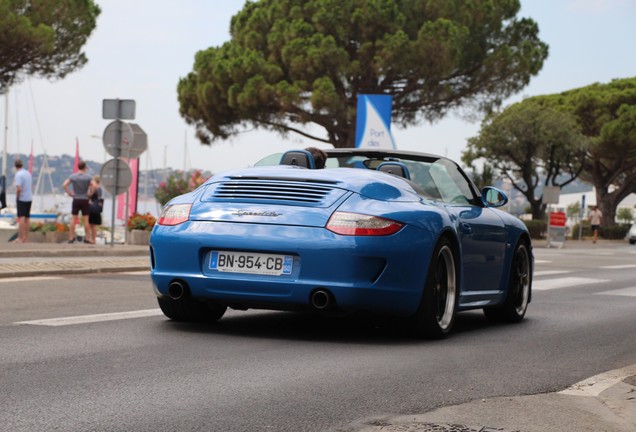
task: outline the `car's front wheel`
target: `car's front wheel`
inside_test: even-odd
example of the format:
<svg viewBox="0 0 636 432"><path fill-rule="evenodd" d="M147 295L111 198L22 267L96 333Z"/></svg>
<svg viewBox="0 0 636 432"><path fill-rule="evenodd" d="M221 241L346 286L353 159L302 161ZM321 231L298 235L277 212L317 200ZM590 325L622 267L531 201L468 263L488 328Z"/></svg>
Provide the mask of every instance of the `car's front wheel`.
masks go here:
<svg viewBox="0 0 636 432"><path fill-rule="evenodd" d="M227 309L227 307L215 303L196 300L188 297L184 297L177 300L169 298L162 297L157 299L159 306L165 316L175 321L188 322L216 322L223 316Z"/></svg>
<svg viewBox="0 0 636 432"><path fill-rule="evenodd" d="M457 293L457 275L455 255L453 251L451 242L447 239L441 239L433 254L421 302L418 310L412 319L412 327L416 336L438 339L445 338L451 330L456 315Z"/></svg>
<svg viewBox="0 0 636 432"><path fill-rule="evenodd" d="M531 280L531 261L529 249L526 243L521 239L515 249L511 264L508 288L505 299L502 305L493 307L484 308L484 313L487 319L494 322L508 322L513 323L520 322L525 316L530 298Z"/></svg>

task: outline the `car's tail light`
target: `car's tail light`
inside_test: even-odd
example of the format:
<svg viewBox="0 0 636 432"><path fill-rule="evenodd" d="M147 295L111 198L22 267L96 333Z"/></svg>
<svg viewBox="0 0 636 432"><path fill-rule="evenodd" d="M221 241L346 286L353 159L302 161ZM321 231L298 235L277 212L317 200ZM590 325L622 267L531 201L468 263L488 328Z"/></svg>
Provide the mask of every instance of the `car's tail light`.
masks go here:
<svg viewBox="0 0 636 432"><path fill-rule="evenodd" d="M403 224L389 219L368 215L344 212L335 212L328 221L326 228L331 231L337 234L353 236L382 236L394 234L402 228Z"/></svg>
<svg viewBox="0 0 636 432"><path fill-rule="evenodd" d="M158 224L161 225L171 226L180 224L187 221L189 217L192 204L173 204L165 207L162 212L159 219Z"/></svg>

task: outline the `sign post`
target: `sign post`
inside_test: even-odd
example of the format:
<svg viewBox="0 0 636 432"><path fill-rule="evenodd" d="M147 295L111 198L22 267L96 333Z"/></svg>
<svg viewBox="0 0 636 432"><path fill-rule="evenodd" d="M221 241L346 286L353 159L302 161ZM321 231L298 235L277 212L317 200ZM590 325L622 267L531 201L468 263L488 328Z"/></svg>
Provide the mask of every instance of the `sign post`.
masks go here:
<svg viewBox="0 0 636 432"><path fill-rule="evenodd" d="M556 186L546 186L543 191L542 202L547 205L547 210L549 215L551 215L551 209L550 204L558 204L560 195L560 187ZM549 220L547 228L547 242L546 247L550 248L551 244L551 232L552 228Z"/></svg>
<svg viewBox="0 0 636 432"><path fill-rule="evenodd" d="M582 230L583 220L585 216L586 200L586 196L584 193L582 196L582 202L580 210L579 219L579 231L578 235L579 237L579 241L582 241Z"/></svg>
<svg viewBox="0 0 636 432"><path fill-rule="evenodd" d="M122 119L135 119L136 104L134 100L104 99L102 106L102 117L105 119L115 119L106 129L104 133L104 145L109 154L114 156L113 162L112 197L111 230L111 247L114 247L116 204L116 197L119 192L120 174L120 156L122 147L128 147L134 138L132 131L128 134L122 132L124 125ZM109 142L112 137L112 143Z"/></svg>

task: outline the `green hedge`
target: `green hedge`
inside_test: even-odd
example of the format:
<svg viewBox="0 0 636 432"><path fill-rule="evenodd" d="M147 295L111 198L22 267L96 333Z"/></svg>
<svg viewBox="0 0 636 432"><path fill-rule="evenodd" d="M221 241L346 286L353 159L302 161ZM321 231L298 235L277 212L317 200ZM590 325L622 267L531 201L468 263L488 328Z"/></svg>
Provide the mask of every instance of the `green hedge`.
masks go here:
<svg viewBox="0 0 636 432"><path fill-rule="evenodd" d="M610 227L605 228L601 228L600 233L601 237L605 239L616 240L621 240L625 238L629 230L630 226L629 224L617 224Z"/></svg>
<svg viewBox="0 0 636 432"><path fill-rule="evenodd" d="M629 230L630 226L629 224L617 224L610 227L600 229L599 236L604 239L613 240L621 240L625 238ZM591 227L590 222L586 220L582 222L582 237L592 237L593 235ZM579 233L579 223L573 226L571 233L572 237L578 239Z"/></svg>
<svg viewBox="0 0 636 432"><path fill-rule="evenodd" d="M582 228L582 237L590 237L593 235L589 221L585 220L580 224L575 224L570 232L572 238L574 239L578 239L579 237L579 227L581 224Z"/></svg>
<svg viewBox="0 0 636 432"><path fill-rule="evenodd" d="M547 232L547 222L544 220L523 220L529 232L532 239L542 239L546 238Z"/></svg>

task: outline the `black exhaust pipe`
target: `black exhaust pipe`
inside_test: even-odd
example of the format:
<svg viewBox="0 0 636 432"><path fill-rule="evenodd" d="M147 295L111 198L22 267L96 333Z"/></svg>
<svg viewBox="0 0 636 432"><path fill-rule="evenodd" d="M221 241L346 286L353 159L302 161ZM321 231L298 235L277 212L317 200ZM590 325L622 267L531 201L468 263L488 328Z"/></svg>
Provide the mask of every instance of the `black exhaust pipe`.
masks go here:
<svg viewBox="0 0 636 432"><path fill-rule="evenodd" d="M333 303L333 299L331 294L329 291L322 289L318 289L313 292L310 299L311 305L315 308L319 310L323 310L331 307Z"/></svg>
<svg viewBox="0 0 636 432"><path fill-rule="evenodd" d="M186 293L186 289L183 283L178 281L174 281L172 282L171 282L168 288L168 294L171 299L176 300L183 298Z"/></svg>

